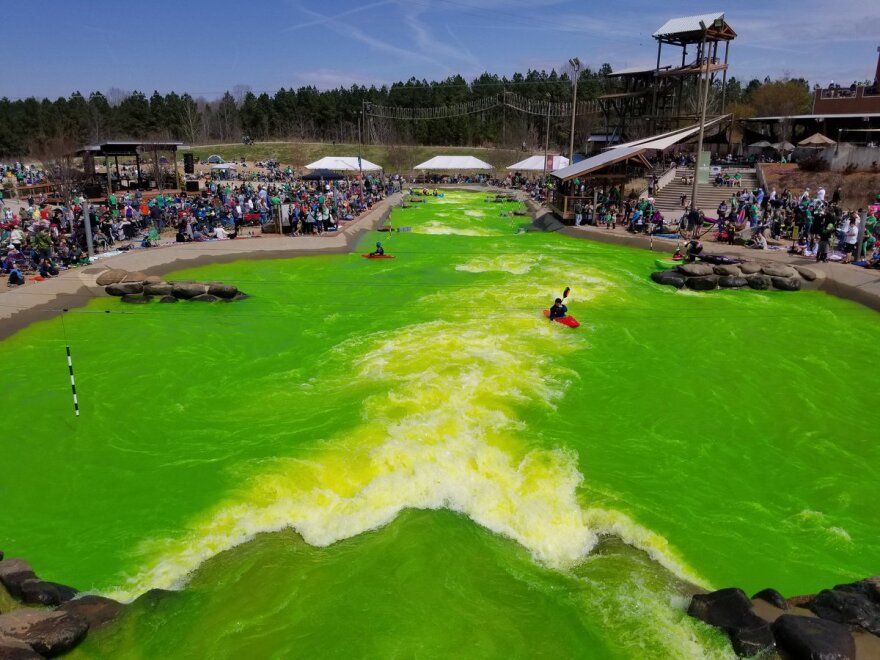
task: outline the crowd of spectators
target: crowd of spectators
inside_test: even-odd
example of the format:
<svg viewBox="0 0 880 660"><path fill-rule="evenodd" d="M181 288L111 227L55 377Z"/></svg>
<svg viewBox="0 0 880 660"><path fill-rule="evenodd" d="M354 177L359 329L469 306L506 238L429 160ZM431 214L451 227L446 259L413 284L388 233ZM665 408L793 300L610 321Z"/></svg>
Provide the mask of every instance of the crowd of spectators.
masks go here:
<svg viewBox="0 0 880 660"><path fill-rule="evenodd" d="M291 176L282 182L222 181L211 178L199 194L172 192L149 197L139 190L110 194L105 203L95 205L77 194L67 203L49 204L44 196L17 201L0 199L3 217L0 226L0 268L11 286L21 285L28 279L40 280L57 276L62 270L89 263L84 218L87 210L94 248L98 254L150 247L163 243L184 243L237 238L243 227L281 223L288 226L290 235L321 234L338 230L341 223L352 220L390 193L400 189L402 179L369 177L362 180L307 181Z"/></svg>

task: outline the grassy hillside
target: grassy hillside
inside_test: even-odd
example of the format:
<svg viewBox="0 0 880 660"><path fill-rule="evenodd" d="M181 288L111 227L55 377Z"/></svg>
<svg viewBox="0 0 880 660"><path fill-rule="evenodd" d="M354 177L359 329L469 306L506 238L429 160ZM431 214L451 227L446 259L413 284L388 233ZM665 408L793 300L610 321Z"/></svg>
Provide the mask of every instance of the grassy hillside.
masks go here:
<svg viewBox="0 0 880 660"><path fill-rule="evenodd" d="M227 160L244 158L249 162L260 160L274 159L285 165L299 167L325 156L358 156L358 144L338 144L290 142L259 142L249 146L240 144L196 146L192 149L197 158L206 158L212 154L217 154ZM362 157L384 167L389 172L409 173L415 165L437 155L471 155L493 165L499 171L529 155L517 150L484 148L387 145L364 145Z"/></svg>

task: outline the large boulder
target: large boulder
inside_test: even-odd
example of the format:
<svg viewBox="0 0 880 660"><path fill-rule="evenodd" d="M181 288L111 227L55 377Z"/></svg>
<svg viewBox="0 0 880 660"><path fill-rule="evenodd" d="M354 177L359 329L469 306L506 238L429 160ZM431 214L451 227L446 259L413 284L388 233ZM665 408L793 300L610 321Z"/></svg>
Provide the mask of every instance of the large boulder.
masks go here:
<svg viewBox="0 0 880 660"><path fill-rule="evenodd" d="M784 614L771 625L778 648L784 650L793 658L808 660L854 660L856 656L855 643L851 633L846 627L838 623L816 618Z"/></svg>
<svg viewBox="0 0 880 660"><path fill-rule="evenodd" d="M844 624L856 625L873 634L880 635L880 595L870 581L866 581L845 585L839 585L830 590L822 590L807 607L819 617Z"/></svg>
<svg viewBox="0 0 880 660"><path fill-rule="evenodd" d="M122 282L126 274L127 276L127 271L122 269L110 269L101 273L96 279L96 284L100 286L105 286Z"/></svg>
<svg viewBox="0 0 880 660"><path fill-rule="evenodd" d="M718 283L721 288L741 288L748 285L747 279L741 276L720 276L718 282Z"/></svg>
<svg viewBox="0 0 880 660"><path fill-rule="evenodd" d="M161 277L156 275L151 275L146 277L142 280L146 287L147 284L157 284L163 281L162 280Z"/></svg>
<svg viewBox="0 0 880 660"><path fill-rule="evenodd" d="M0 635L0 659L5 660L43 660L43 656L37 653L27 644L19 640L6 636Z"/></svg>
<svg viewBox="0 0 880 660"><path fill-rule="evenodd" d="M719 279L717 275L710 275L699 277L689 277L686 281L686 286L690 289L700 291L705 291L717 289Z"/></svg>
<svg viewBox="0 0 880 660"><path fill-rule="evenodd" d="M144 284L144 292L146 295L161 296L172 295L173 286L169 283L160 282L158 283L148 283Z"/></svg>
<svg viewBox="0 0 880 660"><path fill-rule="evenodd" d="M743 591L737 588L728 588L705 594L698 594L693 597L687 611L689 615L725 631L731 641L735 652L741 656L752 656L774 647L774 640L769 623L755 614L752 604Z"/></svg>
<svg viewBox="0 0 880 660"><path fill-rule="evenodd" d="M752 596L752 600L762 600L770 604L779 609L788 610L789 606L786 600L781 593L776 590L771 588L767 588L756 593Z"/></svg>
<svg viewBox="0 0 880 660"><path fill-rule="evenodd" d="M745 262L741 264L740 263L739 267L742 273L748 275L760 273L762 269L761 265L753 262Z"/></svg>
<svg viewBox="0 0 880 660"><path fill-rule="evenodd" d="M784 264L767 264L762 267L762 273L771 277L790 278L799 277L798 272L793 268Z"/></svg>
<svg viewBox="0 0 880 660"><path fill-rule="evenodd" d="M105 597L94 595L87 595L64 603L58 610L76 615L88 623L90 630L96 629L106 624L114 619L124 610L125 606L117 601Z"/></svg>
<svg viewBox="0 0 880 660"><path fill-rule="evenodd" d="M668 271L654 272L651 274L651 278L655 283L672 286L679 289L685 286L686 277L674 270L666 270Z"/></svg>
<svg viewBox="0 0 880 660"><path fill-rule="evenodd" d="M208 289L208 294L224 299L233 299L238 292L237 287L221 283L210 283Z"/></svg>
<svg viewBox="0 0 880 660"><path fill-rule="evenodd" d="M794 266L794 268L802 278L806 280L811 282L816 280L818 276L817 272L809 268L801 266Z"/></svg>
<svg viewBox="0 0 880 660"><path fill-rule="evenodd" d="M219 297L206 293L205 294L201 294L190 299L190 301L197 302L217 302L221 300Z"/></svg>
<svg viewBox="0 0 880 660"><path fill-rule="evenodd" d="M681 273L688 276L706 276L714 274L713 266L709 264L699 263L691 263L687 264L678 265L677 270Z"/></svg>
<svg viewBox="0 0 880 660"><path fill-rule="evenodd" d="M746 278L749 288L756 290L766 290L770 288L772 282L768 276L764 275L751 275Z"/></svg>
<svg viewBox="0 0 880 660"><path fill-rule="evenodd" d="M126 283L129 282L137 282L142 283L148 278L143 272L137 271L129 272L123 277L122 282Z"/></svg>
<svg viewBox="0 0 880 660"><path fill-rule="evenodd" d="M742 272L738 265L717 265L713 267L714 273L720 276L741 276Z"/></svg>
<svg viewBox="0 0 880 660"><path fill-rule="evenodd" d="M126 294L121 297L121 302L131 304L145 304L149 302L150 298L142 294Z"/></svg>
<svg viewBox="0 0 880 660"><path fill-rule="evenodd" d="M799 291L801 287L801 283L800 279L784 277L772 276L770 279L774 289L785 291Z"/></svg>
<svg viewBox="0 0 880 660"><path fill-rule="evenodd" d="M207 293L207 285L193 282L175 282L172 287L172 295L178 298L188 300L200 295Z"/></svg>
<svg viewBox="0 0 880 660"><path fill-rule="evenodd" d="M18 600L22 600L22 583L28 580L37 578L29 563L22 559L18 558L11 558L0 561L0 581L12 597Z"/></svg>
<svg viewBox="0 0 880 660"><path fill-rule="evenodd" d="M87 634L88 624L85 620L70 613L59 611L38 610L23 608L0 615L0 637L4 636L16 639L27 644L36 652L45 657L53 657L65 653L76 646Z"/></svg>
<svg viewBox="0 0 880 660"><path fill-rule="evenodd" d="M41 580L37 578L31 578L21 582L20 589L22 602L26 604L49 606L56 606L61 604L62 600L59 590L52 584Z"/></svg>
<svg viewBox="0 0 880 660"><path fill-rule="evenodd" d="M134 295L142 293L144 288L142 283L136 282L130 282L128 283L120 283L108 285L105 290L109 295L114 296Z"/></svg>
<svg viewBox="0 0 880 660"><path fill-rule="evenodd" d="M168 303L176 303L178 302L178 298L176 298L172 295L165 295L165 296L160 297L158 302L167 304Z"/></svg>

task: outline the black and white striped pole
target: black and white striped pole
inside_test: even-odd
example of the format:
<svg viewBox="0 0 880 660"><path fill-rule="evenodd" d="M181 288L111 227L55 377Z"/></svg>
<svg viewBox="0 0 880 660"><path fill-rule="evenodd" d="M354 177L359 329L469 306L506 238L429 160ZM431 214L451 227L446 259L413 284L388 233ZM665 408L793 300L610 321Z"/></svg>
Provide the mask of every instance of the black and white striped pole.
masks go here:
<svg viewBox="0 0 880 660"><path fill-rule="evenodd" d="M70 378L74 408L75 412L75 416L79 416L79 410L74 375L71 354L69 345L65 345Z"/></svg>
<svg viewBox="0 0 880 660"><path fill-rule="evenodd" d="M63 333L64 337L67 360L75 414L77 417L80 415L76 390L73 366L69 342L66 333L66 327L64 321L64 315L68 311L66 308L62 310L61 319Z"/></svg>

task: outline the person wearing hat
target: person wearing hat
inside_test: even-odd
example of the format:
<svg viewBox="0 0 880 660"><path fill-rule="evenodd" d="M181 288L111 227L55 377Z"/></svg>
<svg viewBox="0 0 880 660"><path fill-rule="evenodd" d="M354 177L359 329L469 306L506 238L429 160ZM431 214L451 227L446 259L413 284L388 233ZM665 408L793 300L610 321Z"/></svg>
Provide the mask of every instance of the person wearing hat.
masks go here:
<svg viewBox="0 0 880 660"><path fill-rule="evenodd" d="M370 253L370 256L382 256L385 254L384 249L381 244L381 242L377 242L376 245L376 249L374 252Z"/></svg>

